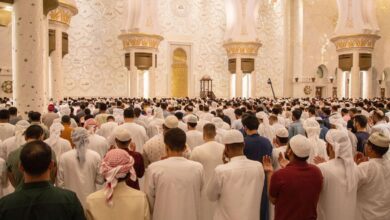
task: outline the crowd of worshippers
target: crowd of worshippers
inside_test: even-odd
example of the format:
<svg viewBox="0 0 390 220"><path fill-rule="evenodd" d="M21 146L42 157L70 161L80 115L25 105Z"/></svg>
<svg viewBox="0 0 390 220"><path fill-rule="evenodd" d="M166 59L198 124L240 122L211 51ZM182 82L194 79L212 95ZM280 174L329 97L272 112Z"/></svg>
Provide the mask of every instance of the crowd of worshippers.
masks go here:
<svg viewBox="0 0 390 220"><path fill-rule="evenodd" d="M390 220L390 122L390 100L378 99L367 100L307 99L284 99L274 100L265 98L253 99L176 99L84 98L68 99L47 105L47 112L29 112L25 118L21 116L10 100L0 102L0 220L48 219L135 220L286 220Z"/></svg>

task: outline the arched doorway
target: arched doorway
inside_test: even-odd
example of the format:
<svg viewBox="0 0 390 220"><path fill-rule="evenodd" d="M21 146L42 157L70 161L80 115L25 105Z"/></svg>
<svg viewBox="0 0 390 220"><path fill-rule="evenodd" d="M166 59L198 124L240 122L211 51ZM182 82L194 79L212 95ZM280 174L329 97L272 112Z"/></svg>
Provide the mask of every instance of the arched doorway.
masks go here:
<svg viewBox="0 0 390 220"><path fill-rule="evenodd" d="M187 97L188 95L188 72L187 55L185 51L181 48L178 48L174 50L173 55L172 67L171 84L171 92L173 97L177 97L178 98L183 97Z"/></svg>

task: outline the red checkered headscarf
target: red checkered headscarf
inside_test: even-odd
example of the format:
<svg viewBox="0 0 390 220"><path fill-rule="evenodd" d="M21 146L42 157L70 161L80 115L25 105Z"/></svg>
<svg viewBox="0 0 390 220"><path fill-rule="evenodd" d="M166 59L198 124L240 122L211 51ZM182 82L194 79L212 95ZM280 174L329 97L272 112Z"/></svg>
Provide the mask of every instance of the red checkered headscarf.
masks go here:
<svg viewBox="0 0 390 220"><path fill-rule="evenodd" d="M114 205L112 200L114 189L117 185L118 179L126 177L127 174L130 173L130 180L136 181L137 177L133 166L134 164L134 160L125 150L119 149L113 149L108 152L105 156L100 167L100 173L104 176L106 180L105 189L106 200L109 206Z"/></svg>

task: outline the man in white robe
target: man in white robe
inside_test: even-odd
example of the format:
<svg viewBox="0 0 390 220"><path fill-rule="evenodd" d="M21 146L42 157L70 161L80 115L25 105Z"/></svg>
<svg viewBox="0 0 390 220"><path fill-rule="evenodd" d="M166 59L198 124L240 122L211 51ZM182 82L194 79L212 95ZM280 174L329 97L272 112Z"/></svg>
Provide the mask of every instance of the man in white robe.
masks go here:
<svg viewBox="0 0 390 220"><path fill-rule="evenodd" d="M109 149L109 145L110 146L108 142L105 138L101 136L96 134L95 132L97 128L98 124L95 120L91 118L84 122L84 128L88 131L89 135L88 139L89 141L88 145L86 145L87 148L96 151L98 154L99 152L100 157L103 158Z"/></svg>
<svg viewBox="0 0 390 220"><path fill-rule="evenodd" d="M225 144L224 157L224 164L217 166L211 179L207 185L206 191L209 199L217 202L217 207L214 216L214 220L245 219L257 220L260 219L260 204L265 175L263 169L263 165L259 162L250 160L245 157L243 153L244 143L244 138L241 132L235 130L231 130L226 132L225 136L223 138L223 143Z"/></svg>
<svg viewBox="0 0 390 220"><path fill-rule="evenodd" d="M161 108L157 108L155 109L154 110L154 115L153 119L149 122L147 131L147 135L151 138L157 135L162 133L163 129L162 128L163 123L164 125L164 120L163 111Z"/></svg>
<svg viewBox="0 0 390 220"><path fill-rule="evenodd" d="M135 118L134 109L132 108L128 108L124 110L124 119L125 123L117 127L118 128L124 128L128 130L132 135L133 139L132 141L136 146L136 151L140 153L143 153L142 148L148 139L148 137L145 128L140 125L139 125L134 122ZM114 143L114 139L112 136L110 139L110 144L116 144Z"/></svg>
<svg viewBox="0 0 390 220"><path fill-rule="evenodd" d="M83 128L76 128L72 133L72 141L75 145L75 149L72 150L65 153L61 156L58 168L57 179L57 186L59 187L68 189L74 191L82 204L85 208L86 197L90 194L96 191L96 184L103 184L103 179L99 173L99 169L101 161L100 155L96 152L92 150L86 148L86 146L89 142L88 137L89 135L87 130Z"/></svg>
<svg viewBox="0 0 390 220"><path fill-rule="evenodd" d="M160 160L166 157L166 150L164 140L164 133L165 133L170 129L177 128L178 126L178 119L174 116L171 115L166 118L164 123L163 126L163 133L155 136L146 142L144 146L143 147L143 153L142 153L144 161L146 167L150 164Z"/></svg>
<svg viewBox="0 0 390 220"><path fill-rule="evenodd" d="M310 119L306 119L303 123L303 127L309 140L311 143L311 151L309 156L308 163L314 164L314 158L316 157L320 157L326 159L324 160L328 160L328 157L326 149L326 143L319 137L321 130L320 125L316 120L315 118L308 118ZM351 145L351 149L352 151L352 147Z"/></svg>
<svg viewBox="0 0 390 220"><path fill-rule="evenodd" d="M146 172L145 189L150 205L152 212L153 220L200 220L200 201L204 175L202 166L200 163L188 160L182 156L186 149L186 135L180 128L174 128L167 131L164 135L164 141L166 145L167 159L162 160L154 163L149 166Z"/></svg>
<svg viewBox="0 0 390 220"><path fill-rule="evenodd" d="M191 153L190 159L198 162L202 164L204 169L205 177L205 183L208 183L214 172L214 169L219 165L223 163L222 158L223 153L224 149L224 145L221 144L215 141L216 131L216 126L210 123L204 126L203 131L203 136L205 143L202 145L195 147ZM216 206L216 202L211 202L208 198L205 190L203 190L201 197L201 218L199 219L206 220L213 220L214 213Z"/></svg>
<svg viewBox="0 0 390 220"><path fill-rule="evenodd" d="M187 144L188 146L191 150L200 145L204 143L203 139L203 135L202 132L201 132L196 129L198 121L198 119L196 116L192 115L191 115L188 117L187 124L188 131L186 132L187 140Z"/></svg>
<svg viewBox="0 0 390 220"><path fill-rule="evenodd" d="M318 220L355 220L358 174L357 166L354 161L351 149L352 147L348 136L346 132L340 131L332 128L326 135L327 149L330 161L318 164L323 176L323 185L317 208Z"/></svg>
<svg viewBox="0 0 390 220"><path fill-rule="evenodd" d="M60 123L53 123L50 128L50 134L49 138L45 140L45 144L46 142L52 149L55 152L57 159L58 162L62 154L72 149L72 147L69 141L60 137L61 133L61 132L64 128L64 126Z"/></svg>
<svg viewBox="0 0 390 220"><path fill-rule="evenodd" d="M26 129L30 126L29 122L25 120L21 120L16 123L15 128L15 136L10 137L3 141L0 145L0 157L6 160L11 152L15 150L26 143L24 133Z"/></svg>
<svg viewBox="0 0 390 220"><path fill-rule="evenodd" d="M115 120L114 116L111 116L111 115L107 117L107 122L102 124L98 130L97 130L96 134L97 134L103 137L107 140L111 137L112 133L117 126L118 128L118 124Z"/></svg>
<svg viewBox="0 0 390 220"><path fill-rule="evenodd" d="M369 137L368 142L365 147L365 154L368 158L358 159L359 180L358 187L357 199L356 220L385 220L390 219L390 210L389 206L390 202L390 190L389 186L390 178L390 161L383 158L389 149L390 138L382 133L376 132Z"/></svg>
<svg viewBox="0 0 390 220"><path fill-rule="evenodd" d="M287 129L283 127L276 130L275 135L275 137L273 143L274 147L272 153L272 163L274 170L275 171L276 171L282 168L281 167L278 161L281 153L283 158L287 148L289 134Z"/></svg>
<svg viewBox="0 0 390 220"><path fill-rule="evenodd" d="M0 112L0 140L3 141L10 137L14 136L15 132L15 126L9 123L10 115L9 111L5 109L1 109Z"/></svg>

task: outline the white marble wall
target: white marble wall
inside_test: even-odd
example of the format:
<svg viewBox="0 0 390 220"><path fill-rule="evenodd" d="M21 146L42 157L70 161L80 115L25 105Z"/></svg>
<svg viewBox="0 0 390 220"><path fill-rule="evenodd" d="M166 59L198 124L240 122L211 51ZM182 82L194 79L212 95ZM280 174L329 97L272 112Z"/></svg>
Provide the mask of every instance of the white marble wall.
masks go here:
<svg viewBox="0 0 390 220"><path fill-rule="evenodd" d="M70 41L69 54L64 57L64 96L127 96L127 71L124 67L124 60L121 42L117 37L120 33L124 18L125 0L77 0L79 14L72 18L71 28L69 29ZM214 79L214 86L217 97L227 97L229 92L229 74L227 70L227 58L226 51L222 46L224 38L226 24L224 0L160 0L158 7L158 18L161 28L161 32L165 39L161 44L159 50L157 77L157 90L160 96L170 96L169 81L172 45L183 44L191 47L190 62L191 83L190 95L195 96L199 94L199 81L202 76L208 74ZM287 1L277 1L273 4L269 4L270 1L261 1L260 5L258 22L256 30L263 45L256 60L257 87L256 96L271 96L271 91L266 82L267 78L272 78L277 96L304 96L303 91L304 84L296 84L293 95L286 85L292 85L292 75L296 74L289 63L294 61L289 54L291 47L295 42L290 42L289 11L286 7ZM337 54L334 46L329 40L334 32L338 18L336 0L302 0L304 8L302 56L303 62L301 74L305 77L310 77L316 72L318 65L325 64L331 74L337 66ZM381 38L377 43L374 55L376 61L374 65L380 75L385 68L390 68L390 61L386 58L390 57L390 2L386 0L377 0L377 13ZM11 67L11 33L10 28L0 28L0 67ZM325 79L307 85L327 85ZM329 88L327 95L331 93Z"/></svg>

